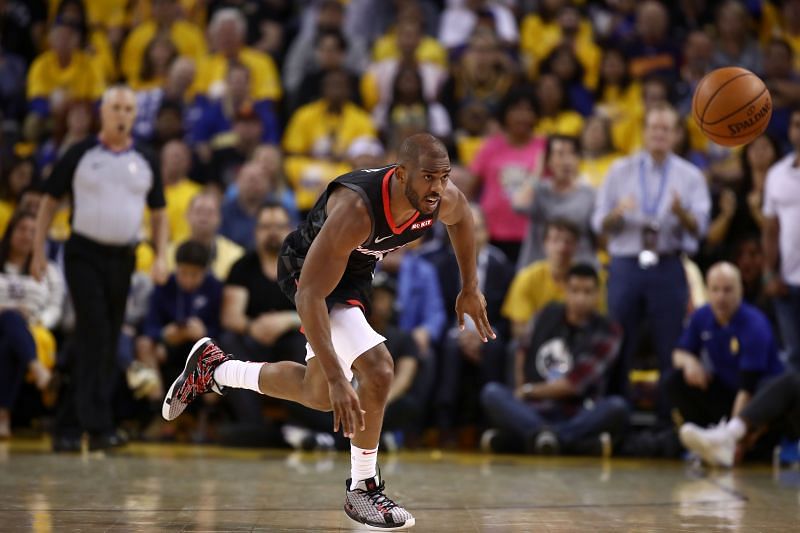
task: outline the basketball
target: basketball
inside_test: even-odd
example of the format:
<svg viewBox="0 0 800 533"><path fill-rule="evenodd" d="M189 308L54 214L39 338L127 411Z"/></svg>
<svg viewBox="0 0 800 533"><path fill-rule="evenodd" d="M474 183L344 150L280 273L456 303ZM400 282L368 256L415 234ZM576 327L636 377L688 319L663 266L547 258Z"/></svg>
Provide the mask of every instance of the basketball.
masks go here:
<svg viewBox="0 0 800 533"><path fill-rule="evenodd" d="M702 78L695 91L692 104L694 118L699 127L708 138L718 144L725 146L739 146L749 143L765 131L772 115L772 103L770 94L765 84L757 75L746 69L738 67L724 67L715 70Z"/></svg>

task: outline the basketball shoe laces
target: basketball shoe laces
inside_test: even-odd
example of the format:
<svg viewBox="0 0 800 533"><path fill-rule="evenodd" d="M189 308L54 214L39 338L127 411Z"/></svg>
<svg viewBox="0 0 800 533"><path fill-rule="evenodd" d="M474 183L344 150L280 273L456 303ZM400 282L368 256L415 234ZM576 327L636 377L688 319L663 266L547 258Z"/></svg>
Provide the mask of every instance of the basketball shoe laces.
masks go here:
<svg viewBox="0 0 800 533"><path fill-rule="evenodd" d="M378 486L371 490L355 489L367 496L373 505L377 507L380 512L388 512L392 509L399 506L384 494L385 484L383 480Z"/></svg>
<svg viewBox="0 0 800 533"><path fill-rule="evenodd" d="M177 396L183 404L188 404L192 401L199 395L211 390L214 382L213 373L221 361L228 358L226 354L218 347L211 342L205 349L201 355L197 364L196 370L188 376Z"/></svg>

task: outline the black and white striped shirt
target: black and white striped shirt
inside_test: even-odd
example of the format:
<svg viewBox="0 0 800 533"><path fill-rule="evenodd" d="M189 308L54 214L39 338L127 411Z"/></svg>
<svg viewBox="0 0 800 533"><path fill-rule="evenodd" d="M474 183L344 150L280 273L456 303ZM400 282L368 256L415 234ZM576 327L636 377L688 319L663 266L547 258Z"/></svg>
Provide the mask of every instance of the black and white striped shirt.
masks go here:
<svg viewBox="0 0 800 533"><path fill-rule="evenodd" d="M72 197L72 231L99 243L109 245L124 245L133 244L138 240L141 230L145 205L152 209L165 207L165 201L158 163L149 151L135 144L123 151L113 151L95 137L90 137L70 148L56 164L51 175L45 183L45 193L59 199L69 193Z"/></svg>

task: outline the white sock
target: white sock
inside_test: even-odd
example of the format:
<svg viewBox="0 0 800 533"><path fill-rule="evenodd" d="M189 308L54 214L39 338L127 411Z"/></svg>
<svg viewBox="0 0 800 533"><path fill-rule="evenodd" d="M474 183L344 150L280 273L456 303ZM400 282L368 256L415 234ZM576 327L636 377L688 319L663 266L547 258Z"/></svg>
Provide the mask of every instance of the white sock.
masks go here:
<svg viewBox="0 0 800 533"><path fill-rule="evenodd" d="M259 377L262 366L267 363L247 362L235 360L229 360L222 363L214 372L214 379L219 386L230 387L251 390L262 394L259 385Z"/></svg>
<svg viewBox="0 0 800 533"><path fill-rule="evenodd" d="M741 419L737 417L735 417L727 423L726 428L737 441L744 437L747 431L747 427Z"/></svg>
<svg viewBox="0 0 800 533"><path fill-rule="evenodd" d="M377 454L378 448L372 449L362 449L357 447L351 443L351 484L350 489L353 490L359 481L367 479L375 476L377 472Z"/></svg>

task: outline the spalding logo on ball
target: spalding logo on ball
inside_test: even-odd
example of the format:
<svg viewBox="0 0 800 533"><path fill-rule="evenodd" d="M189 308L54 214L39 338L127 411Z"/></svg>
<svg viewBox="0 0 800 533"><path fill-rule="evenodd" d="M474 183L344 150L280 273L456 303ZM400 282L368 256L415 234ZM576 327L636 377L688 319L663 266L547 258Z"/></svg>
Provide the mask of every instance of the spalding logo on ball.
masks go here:
<svg viewBox="0 0 800 533"><path fill-rule="evenodd" d="M770 94L765 84L757 75L746 69L738 67L724 67L713 71L701 79L695 91L692 104L694 120L707 137L718 144L726 146L739 146L749 143L765 131L772 115L772 102Z"/></svg>

